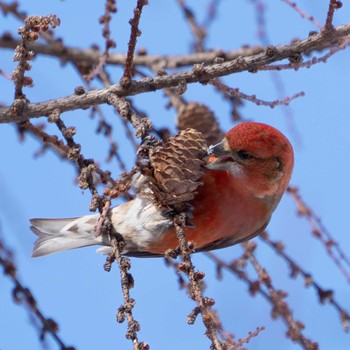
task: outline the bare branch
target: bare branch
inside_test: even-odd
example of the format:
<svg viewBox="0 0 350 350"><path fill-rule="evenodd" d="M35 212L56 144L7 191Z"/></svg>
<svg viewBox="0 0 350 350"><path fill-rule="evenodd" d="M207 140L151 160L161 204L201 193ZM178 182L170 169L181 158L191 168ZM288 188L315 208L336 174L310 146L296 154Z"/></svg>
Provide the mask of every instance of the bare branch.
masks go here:
<svg viewBox="0 0 350 350"><path fill-rule="evenodd" d="M104 223L109 236L112 247L112 252L108 257L104 267L106 271L110 271L112 263L116 260L119 268L121 280L121 285L124 303L119 307L116 315L116 319L118 323L124 322L126 316L128 326L126 334L126 338L131 340L134 350L148 350L150 346L146 343L138 341L137 333L140 329L140 325L138 321L135 320L132 311L136 301L130 296L130 291L134 286L134 280L132 275L128 272L131 267L130 259L121 255L124 245L124 240L115 230L109 218Z"/></svg>
<svg viewBox="0 0 350 350"><path fill-rule="evenodd" d="M158 76L151 78L144 78L138 81L133 81L127 90L123 89L120 85L115 85L102 89L89 92L83 95L71 95L66 97L35 104L14 103L11 107L0 108L0 123L18 122L37 117L49 115L53 110L58 109L62 113L66 111L87 108L93 105L98 104L107 103L108 97L112 94L119 96L129 96L171 87L175 87L182 82L191 83L198 82L205 83L212 79L222 76L244 71L256 71L259 66L263 66L292 56L304 52L310 52L313 50L320 50L327 47L333 46L350 34L350 24L338 27L331 35L325 36L321 33L300 41L296 41L290 44L272 48L271 47L263 53L242 58L240 57L228 62L214 64L209 66L197 65L191 70L175 74Z"/></svg>
<svg viewBox="0 0 350 350"><path fill-rule="evenodd" d="M337 0L329 0L329 6L326 21L325 26L325 30L327 31L331 31L334 29L333 24L333 19L335 11L341 8L342 6L342 2Z"/></svg>
<svg viewBox="0 0 350 350"><path fill-rule="evenodd" d="M303 323L294 319L291 309L285 300L286 294L283 290L278 290L273 286L271 278L267 271L261 266L254 254L256 244L251 242L247 242L242 244L245 250L245 257L249 260L259 276L259 283L263 285L267 288L270 298L274 305L273 312L273 317L282 317L288 326L287 337L301 345L305 350L318 350L318 344L306 338L302 333L304 327Z"/></svg>
<svg viewBox="0 0 350 350"><path fill-rule="evenodd" d="M287 191L292 197L297 207L297 214L301 216L306 218L310 226L313 237L320 241L329 256L333 261L346 279L349 284L350 282L350 259L345 252L344 252L335 238L326 228L322 223L322 221L306 203L302 198L297 187L289 186L288 191Z"/></svg>
<svg viewBox="0 0 350 350"><path fill-rule="evenodd" d="M247 47L231 51L216 50L190 54L186 55L156 55L134 54L133 62L135 66L153 67L160 64L166 69L174 69L182 67L190 66L196 63L201 62L207 64L212 64L217 57L223 57L227 60L231 60L241 56L243 57L256 54L263 52L263 48L258 45L253 47ZM47 44L33 43L28 43L28 49L38 54L46 55L59 58L64 62L84 62L88 65L98 64L100 57L104 53L95 48L87 49L74 48L63 46L61 40L56 42ZM106 63L110 65L118 65L125 66L127 54L110 53L106 59ZM10 49L14 49L20 42L7 33L0 37L0 47Z"/></svg>
<svg viewBox="0 0 350 350"><path fill-rule="evenodd" d="M193 315L187 320L190 324L194 323L195 319L198 314L201 314L203 322L207 330L206 335L211 340L213 349L218 350L224 349L223 345L220 341L211 314L211 307L216 302L211 298L203 297L203 289L200 282L206 275L200 271L196 271L191 259L190 253L192 252L191 243L186 241L184 229L186 220L186 215L180 214L174 217L174 224L179 242L179 250L183 260L178 267L179 271L183 272L188 276L190 285L189 288L190 297L196 301L198 309L196 309L189 315Z"/></svg>
<svg viewBox="0 0 350 350"><path fill-rule="evenodd" d="M124 73L120 81L121 86L124 88L129 88L131 80L134 74L133 70L133 66L134 54L136 45L137 37L141 35L141 32L138 27L142 12L143 6L147 5L147 0L138 0L136 8L134 10L134 16L129 22L131 26L130 39L129 39L127 56L126 59Z"/></svg>
<svg viewBox="0 0 350 350"><path fill-rule="evenodd" d="M308 14L300 8L298 7L296 3L290 0L283 0L286 4L292 7L296 12L300 14L300 16L308 20L320 29L324 28L323 27L323 25L317 21L314 17Z"/></svg>
<svg viewBox="0 0 350 350"><path fill-rule="evenodd" d="M301 92L297 93L290 97L286 97L282 100L269 101L265 101L258 98L254 95L248 95L242 92L237 88L231 88L228 86L222 83L217 79L211 81L211 85L212 84L227 95L231 97L237 97L241 99L249 100L257 105L261 105L268 106L272 108L279 105L289 105L290 102L295 99L304 96L304 92Z"/></svg>
<svg viewBox="0 0 350 350"><path fill-rule="evenodd" d="M62 350L73 350L76 348L66 345L58 334L59 328L57 323L52 319L46 317L39 307L35 298L30 289L24 286L17 274L17 268L13 260L13 253L6 247L4 242L0 238L0 265L3 269L5 276L9 278L13 282L14 286L12 292L13 297L15 302L18 304L24 303L27 307L28 312L32 314L41 323L40 336L40 340L44 341L46 334L49 333L60 348Z"/></svg>
<svg viewBox="0 0 350 350"><path fill-rule="evenodd" d="M200 52L204 51L204 40L206 36L206 31L204 27L201 27L196 19L194 14L192 10L185 4L184 0L178 0L178 3L189 26L191 30L195 40L194 47L196 52Z"/></svg>
<svg viewBox="0 0 350 350"><path fill-rule="evenodd" d="M58 17L54 15L50 15L48 16L31 16L25 19L25 23L24 27L19 28L19 33L21 36L21 43L15 48L14 61L18 61L18 64L11 76L15 84L15 99L22 100L24 104L27 101L22 90L24 86L32 86L33 82L31 76L25 76L25 72L31 69L30 61L33 59L34 53L28 49L28 43L35 41L39 38L38 32L41 31L46 32L51 25L54 28L60 24L60 21Z"/></svg>
<svg viewBox="0 0 350 350"><path fill-rule="evenodd" d="M291 277L294 278L298 275L302 275L304 279L304 283L306 287L312 286L316 291L318 295L320 303L328 302L330 304L336 309L339 314L341 320L342 326L344 331L348 332L349 330L350 315L336 300L334 296L334 291L330 289L325 289L320 286L314 279L310 273L305 271L301 266L297 264L295 260L285 253L285 248L283 242L272 241L268 235L266 231L259 237L271 248L289 264L291 271Z"/></svg>
<svg viewBox="0 0 350 350"><path fill-rule="evenodd" d="M271 284L270 276L263 270L256 260L256 258L247 250L252 249L249 245L245 250L242 257L231 262L226 262L222 260L216 255L210 252L205 253L208 257L216 263L217 267L218 276L221 276L221 270L223 269L227 270L243 281L248 284L250 293L254 296L258 293L264 297L272 306L272 317L274 318L281 317L287 326L288 328L288 337L294 341L297 341L305 350L313 350L317 349L317 344L304 337L302 333L303 323L294 320L290 307L284 299L286 295L284 291L274 289ZM259 280L254 280L249 277L246 271L242 267L246 265L248 257L249 258L257 271L259 276Z"/></svg>

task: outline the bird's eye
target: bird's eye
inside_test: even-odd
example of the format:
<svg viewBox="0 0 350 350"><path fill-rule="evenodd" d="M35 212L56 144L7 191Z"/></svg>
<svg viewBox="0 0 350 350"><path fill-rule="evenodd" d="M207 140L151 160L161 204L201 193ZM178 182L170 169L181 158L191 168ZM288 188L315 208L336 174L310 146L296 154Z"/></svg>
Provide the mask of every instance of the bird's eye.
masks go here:
<svg viewBox="0 0 350 350"><path fill-rule="evenodd" d="M237 155L238 155L240 159L244 160L248 160L252 158L252 155L249 153L243 150L239 151L238 150Z"/></svg>

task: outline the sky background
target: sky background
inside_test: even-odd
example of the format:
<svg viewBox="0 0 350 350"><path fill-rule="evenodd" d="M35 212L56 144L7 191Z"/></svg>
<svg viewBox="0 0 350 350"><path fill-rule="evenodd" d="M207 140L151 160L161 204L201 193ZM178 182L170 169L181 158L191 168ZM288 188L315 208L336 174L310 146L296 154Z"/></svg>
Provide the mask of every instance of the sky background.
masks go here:
<svg viewBox="0 0 350 350"><path fill-rule="evenodd" d="M124 337L126 326L115 323L115 312L122 302L117 267L109 273L102 271L105 258L95 253L94 247L62 253L37 259L30 259L34 236L29 229L29 219L33 217L68 217L88 214L90 192L83 193L74 183L75 168L49 151L35 160L34 155L41 145L30 137L19 143L16 128L11 125L0 125L0 233L14 253L21 281L32 290L42 311L61 325L59 334L67 345L73 345L78 349L132 349L131 343ZM282 107L261 107L246 101L241 111L244 117L273 125L289 136L295 150L295 168L291 183L300 187L302 195L346 252L350 251L349 234L350 112L349 101L350 53L348 49L337 53L325 64L314 65L309 69L281 72L279 76L283 81L286 97L304 90L305 96L292 102L293 121L287 120ZM133 312L142 328L138 338L149 343L152 349L206 349L210 346L199 319L193 327L186 324L186 316L195 305L178 286L177 277L173 271L166 267L162 259L132 259L132 273L136 283L131 295L137 302ZM192 257L197 268L206 272L208 287L205 294L216 299L216 306L225 328L239 338L262 325L267 329L249 343L248 349L296 349L301 348L285 338L286 327L281 320L271 321L269 304L259 296L252 298L242 282L225 273L222 282L215 279L215 266L201 253ZM338 314L330 305L319 305L314 290L303 288L303 279L290 280L286 264L264 245L260 245L256 256L272 275L274 286L289 291L287 301L294 311L294 318L305 322L305 335L320 344L321 349L350 349L350 336L342 331ZM295 203L286 195L275 213L268 228L272 238L286 242L286 252L295 258L326 289L334 289L336 299L350 311L350 286L325 253L320 243L312 238L307 222L295 215ZM31 15L57 14L62 24L55 31L56 37L62 37L67 46L87 48L96 42L102 48L104 43L98 18L104 12L104 2L23 0L20 8ZM150 54L187 54L192 42L192 36L175 1L152 1L144 10L140 25L142 31L137 47L145 47ZM245 44L258 45L256 14L252 1L221 1L216 21L211 27L206 45L210 48L232 50ZM25 309L11 302L11 281L0 276L0 350L40 349L41 345ZM31 73L35 86L24 90L31 103L70 95L81 80L70 64L63 66L56 59L39 56L33 63ZM275 45L288 43L295 38L305 38L311 30L318 30L312 23L302 18L282 1L266 0L266 26L269 43ZM76 141L81 143L84 157L94 158L117 178L120 172L115 162L105 164L107 140L95 132L97 121L89 119L87 110L63 114L66 125L77 125ZM270 101L281 97L268 71L256 74L243 73L224 78L224 82L245 92ZM147 112L156 127L169 127L174 130L175 110L165 110L167 99L159 91L133 97L136 106ZM227 131L232 125L227 104L210 86L190 85L184 97L188 100L207 103L219 118L222 129ZM115 52L126 52L130 26L128 22L136 1L117 1L118 11L111 24L112 37L118 42ZM133 166L134 156L120 124L110 109L104 108L128 167ZM299 7L311 14L320 22L324 22L328 1L306 1L298 1ZM0 75L0 104L10 105L13 98L13 83ZM0 49L0 68L9 74L14 68L12 50ZM21 23L10 16L0 18L0 33L8 31L15 35ZM342 9L335 14L334 25L350 23L350 4L344 1ZM216 252L222 259L230 261L241 254L242 248L235 246ZM205 16L207 1L188 1L201 21ZM121 75L121 69L114 67L109 70L117 83ZM48 345L52 350L58 347L48 336ZM56 132L52 125L46 131ZM32 122L41 123L42 118Z"/></svg>

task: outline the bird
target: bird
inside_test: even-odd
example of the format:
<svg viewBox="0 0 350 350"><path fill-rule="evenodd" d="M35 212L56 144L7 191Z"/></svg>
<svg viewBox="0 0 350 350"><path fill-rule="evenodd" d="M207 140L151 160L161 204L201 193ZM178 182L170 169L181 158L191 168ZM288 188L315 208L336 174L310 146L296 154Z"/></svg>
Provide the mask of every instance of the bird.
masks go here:
<svg viewBox="0 0 350 350"><path fill-rule="evenodd" d="M196 195L189 203L192 209L191 226L185 228L186 238L193 243L194 252L207 251L228 247L254 238L265 230L290 181L294 164L294 153L290 142L281 132L269 125L256 122L242 122L228 131L220 142L207 148L204 173ZM133 181L136 189L136 198L111 208L111 221L116 231L123 237L125 244L122 254L135 257L162 257L170 249L175 249L178 245L173 221L145 192L137 189L145 186L145 176L138 173ZM38 237L31 256L38 257L61 251L93 245L102 246L96 251L106 254L111 252L110 238L105 235L96 235L95 229L100 214L93 214L76 218L58 219L31 219L31 229Z"/></svg>

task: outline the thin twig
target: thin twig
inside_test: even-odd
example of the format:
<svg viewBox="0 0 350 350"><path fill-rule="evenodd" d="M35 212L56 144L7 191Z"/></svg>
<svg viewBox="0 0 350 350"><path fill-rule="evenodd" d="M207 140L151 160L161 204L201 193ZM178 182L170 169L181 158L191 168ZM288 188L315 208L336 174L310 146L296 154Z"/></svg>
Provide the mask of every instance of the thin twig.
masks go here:
<svg viewBox="0 0 350 350"><path fill-rule="evenodd" d="M283 242L272 241L266 232L259 236L262 240L289 264L291 271L291 277L296 278L300 273L304 279L304 283L306 287L312 286L316 290L320 303L324 304L327 302L335 308L339 314L341 321L342 326L344 331L347 332L349 331L350 314L336 301L334 295L334 291L330 289L324 289L316 282L311 274L307 272L299 265L290 256L285 253L285 248Z"/></svg>
<svg viewBox="0 0 350 350"><path fill-rule="evenodd" d="M342 2L337 0L329 0L329 6L327 14L325 26L325 30L330 32L331 31L334 29L333 24L333 22L334 12L342 7Z"/></svg>
<svg viewBox="0 0 350 350"><path fill-rule="evenodd" d="M247 263L248 256L246 248L242 257L231 262L225 262L216 255L210 252L205 253L209 258L215 262L217 269L218 278L220 278L222 268L232 273L247 284L250 292L253 296L258 293L266 299L272 305L272 316L274 319L280 316L287 326L288 328L288 337L293 340L297 341L307 350L313 350L317 349L317 344L310 341L302 335L301 330L303 327L302 323L293 319L290 309L286 301L282 300L286 296L285 292L277 290L270 290L263 287L265 284L264 279L267 279L267 283L270 277L265 273L260 276L258 281L254 280L248 276L247 271L243 268ZM252 250L252 247L248 248Z"/></svg>
<svg viewBox="0 0 350 350"><path fill-rule="evenodd" d="M47 16L30 16L24 20L25 25L17 30L21 36L21 43L15 48L14 60L19 63L11 75L11 77L15 84L15 91L14 98L16 103L26 103L26 98L22 90L24 86L32 86L33 82L31 77L24 74L31 69L31 62L34 56L34 53L28 49L28 43L37 40L39 37L38 31L42 31L44 32L48 30L49 26L55 27L60 25L60 19L54 15Z"/></svg>
<svg viewBox="0 0 350 350"><path fill-rule="evenodd" d="M196 19L193 11L186 5L184 0L178 0L178 3L191 30L194 37L194 48L195 52L203 52L204 50L204 41L206 37L206 31L204 27L201 27Z"/></svg>
<svg viewBox="0 0 350 350"><path fill-rule="evenodd" d="M132 311L136 301L130 296L130 289L134 287L134 281L133 277L129 271L131 267L130 259L121 255L124 248L124 242L122 237L115 231L110 219L105 221L106 228L109 232L112 251L108 257L104 267L106 271L110 271L112 263L116 260L119 268L121 280L121 285L124 303L119 307L116 316L117 323L125 322L125 316L127 320L127 327L126 338L131 340L133 345L133 350L148 350L150 346L146 343L138 341L137 333L140 329L140 325L138 321L135 320Z"/></svg>
<svg viewBox="0 0 350 350"><path fill-rule="evenodd" d="M299 321L295 321L292 314L292 311L285 300L286 294L283 290L276 290L273 285L271 278L267 271L262 267L255 257L254 252L256 245L253 243L246 243L248 242L242 244L245 250L245 254L248 260L249 260L256 271L259 277L259 283L263 284L267 289L270 296L271 300L274 304L274 308L273 312L276 317L281 316L286 321L288 328L287 337L296 342L300 344L304 349L309 350L318 350L318 344L306 338L302 333L304 327L303 323Z"/></svg>
<svg viewBox="0 0 350 350"><path fill-rule="evenodd" d="M192 315L193 323L199 312L201 314L203 323L206 328L206 335L211 341L213 349L218 350L224 349L220 341L211 314L211 307L215 302L214 300L203 296L203 290L201 286L201 281L205 276L204 272L196 271L191 259L191 242L187 242L186 240L184 228L186 220L186 214L180 214L174 217L174 225L176 229L176 234L179 241L179 250L183 260L179 265L179 270L183 272L188 276L190 285L189 289L191 298L196 301L198 310L197 308L191 313Z"/></svg>
<svg viewBox="0 0 350 350"><path fill-rule="evenodd" d="M113 136L112 135L113 128L112 124L107 121L102 110L99 106L95 106L91 111L91 117L95 114L98 116L98 124L96 132L101 134L106 137L109 143L108 155L105 162L109 163L114 157L118 164L119 168L123 171L127 171L126 166L120 154L118 145Z"/></svg>
<svg viewBox="0 0 350 350"><path fill-rule="evenodd" d="M112 105L113 105L120 115L131 123L135 129L135 136L142 139L148 135L148 133L152 128L151 122L148 118L144 117L140 117L135 113L133 111L129 102L124 99L126 98L119 97L115 94L112 93L107 96L107 102Z"/></svg>
<svg viewBox="0 0 350 350"><path fill-rule="evenodd" d="M254 331L248 332L248 335L235 341L235 338L233 334L224 329L222 324L219 318L218 312L210 308L209 312L216 330L222 341L224 348L231 350L242 350L242 345L249 343L251 339L257 336L261 332L266 328L261 326ZM188 323L193 324L200 313L200 309L196 306L188 316ZM181 274L178 274L178 278L179 286L182 289L186 288L189 295L191 288L190 283L187 283ZM177 274L179 271L179 264L169 257L168 256L165 260L166 265L173 268ZM202 281L201 285L204 286L204 282Z"/></svg>
<svg viewBox="0 0 350 350"><path fill-rule="evenodd" d="M103 29L102 34L105 39L105 50L99 58L98 64L91 70L88 74L84 75L84 79L88 82L100 74L106 64L107 58L109 54L109 50L116 47L116 42L111 38L110 27L110 22L112 18L111 14L117 11L115 0L106 0L105 9L104 14L100 17L99 22L103 25Z"/></svg>
<svg viewBox="0 0 350 350"><path fill-rule="evenodd" d="M207 7L206 17L202 23L202 28L206 28L207 31L213 22L214 24L215 19L217 19L218 12L218 8L221 0L211 0Z"/></svg>
<svg viewBox="0 0 350 350"><path fill-rule="evenodd" d="M328 255L333 261L339 269L346 279L349 284L350 282L350 259L340 246L333 235L329 232L323 224L321 220L314 212L305 202L302 198L297 187L289 186L287 192L291 195L295 202L297 207L297 211L298 215L306 218L311 228L312 236L321 242L326 251Z"/></svg>
<svg viewBox="0 0 350 350"><path fill-rule="evenodd" d="M264 45L269 45L269 41L267 37L266 23L265 14L266 6L264 2L260 0L250 0L250 2L254 4L255 10L255 15L257 26L257 30L256 34L257 36Z"/></svg>
<svg viewBox="0 0 350 350"><path fill-rule="evenodd" d="M109 49L117 47L115 42L111 37L110 24L112 17L112 13L117 13L116 0L106 0L105 7L105 13L99 19L100 23L104 25L103 29L102 34L105 39L105 53L107 57L109 50Z"/></svg>
<svg viewBox="0 0 350 350"><path fill-rule="evenodd" d="M60 157L64 159L68 159L67 157L69 148L66 144L55 135L51 135L45 132L43 127L33 125L33 124L28 121L20 126L19 125L20 131L18 132L23 133L27 132L38 139L43 145L43 149L50 148Z"/></svg>
<svg viewBox="0 0 350 350"><path fill-rule="evenodd" d="M323 27L323 25L314 18L314 16L308 14L300 8L298 6L295 2L293 2L290 0L283 0L283 2L284 2L291 7L302 17L308 20L320 29L324 28Z"/></svg>
<svg viewBox="0 0 350 350"><path fill-rule="evenodd" d="M230 96L233 97L238 97L242 99L248 100L251 102L255 103L257 105L261 105L268 106L272 108L279 105L289 105L290 102L295 99L304 96L305 92L301 92L297 93L290 97L285 97L284 100L266 101L262 100L258 98L254 95L248 95L242 92L237 88L231 88L228 86L224 84L217 79L216 79L209 82L213 85Z"/></svg>
<svg viewBox="0 0 350 350"><path fill-rule="evenodd" d="M5 16L9 14L15 15L14 16L14 17L23 21L27 16L27 14L23 11L19 11L19 3L16 1L11 2L13 3L7 4L6 4L2 1L0 1L0 8Z"/></svg>
<svg viewBox="0 0 350 350"><path fill-rule="evenodd" d="M30 289L21 282L17 274L17 268L13 260L13 254L5 245L5 244L0 237L0 264L2 267L5 275L11 280L14 285L12 292L13 298L17 304L23 303L27 306L27 310L40 322L41 328L39 336L41 341L43 342L47 333L51 335L61 350L75 350L75 348L71 346L66 346L64 342L58 334L59 328L58 324L52 319L46 317L39 307L35 298Z"/></svg>
<svg viewBox="0 0 350 350"><path fill-rule="evenodd" d="M298 70L301 68L309 68L314 65L320 63L326 63L330 57L331 57L336 53L344 49L349 46L350 42L350 38L348 38L343 41L341 41L337 47L332 48L325 54L319 57L313 57L310 59L306 61L300 61L296 64L292 61L288 64L269 65L265 66L261 66L257 69L260 71L278 71L285 70L289 69Z"/></svg>
<svg viewBox="0 0 350 350"><path fill-rule="evenodd" d="M139 29L139 22L141 17L142 11L144 6L148 4L148 0L137 0L137 5L134 11L134 16L129 22L131 26L130 39L129 38L128 49L126 59L124 72L122 78L120 79L120 83L123 88L127 89L130 85L133 74L133 68L134 54L136 45L137 37L141 35L141 31Z"/></svg>

